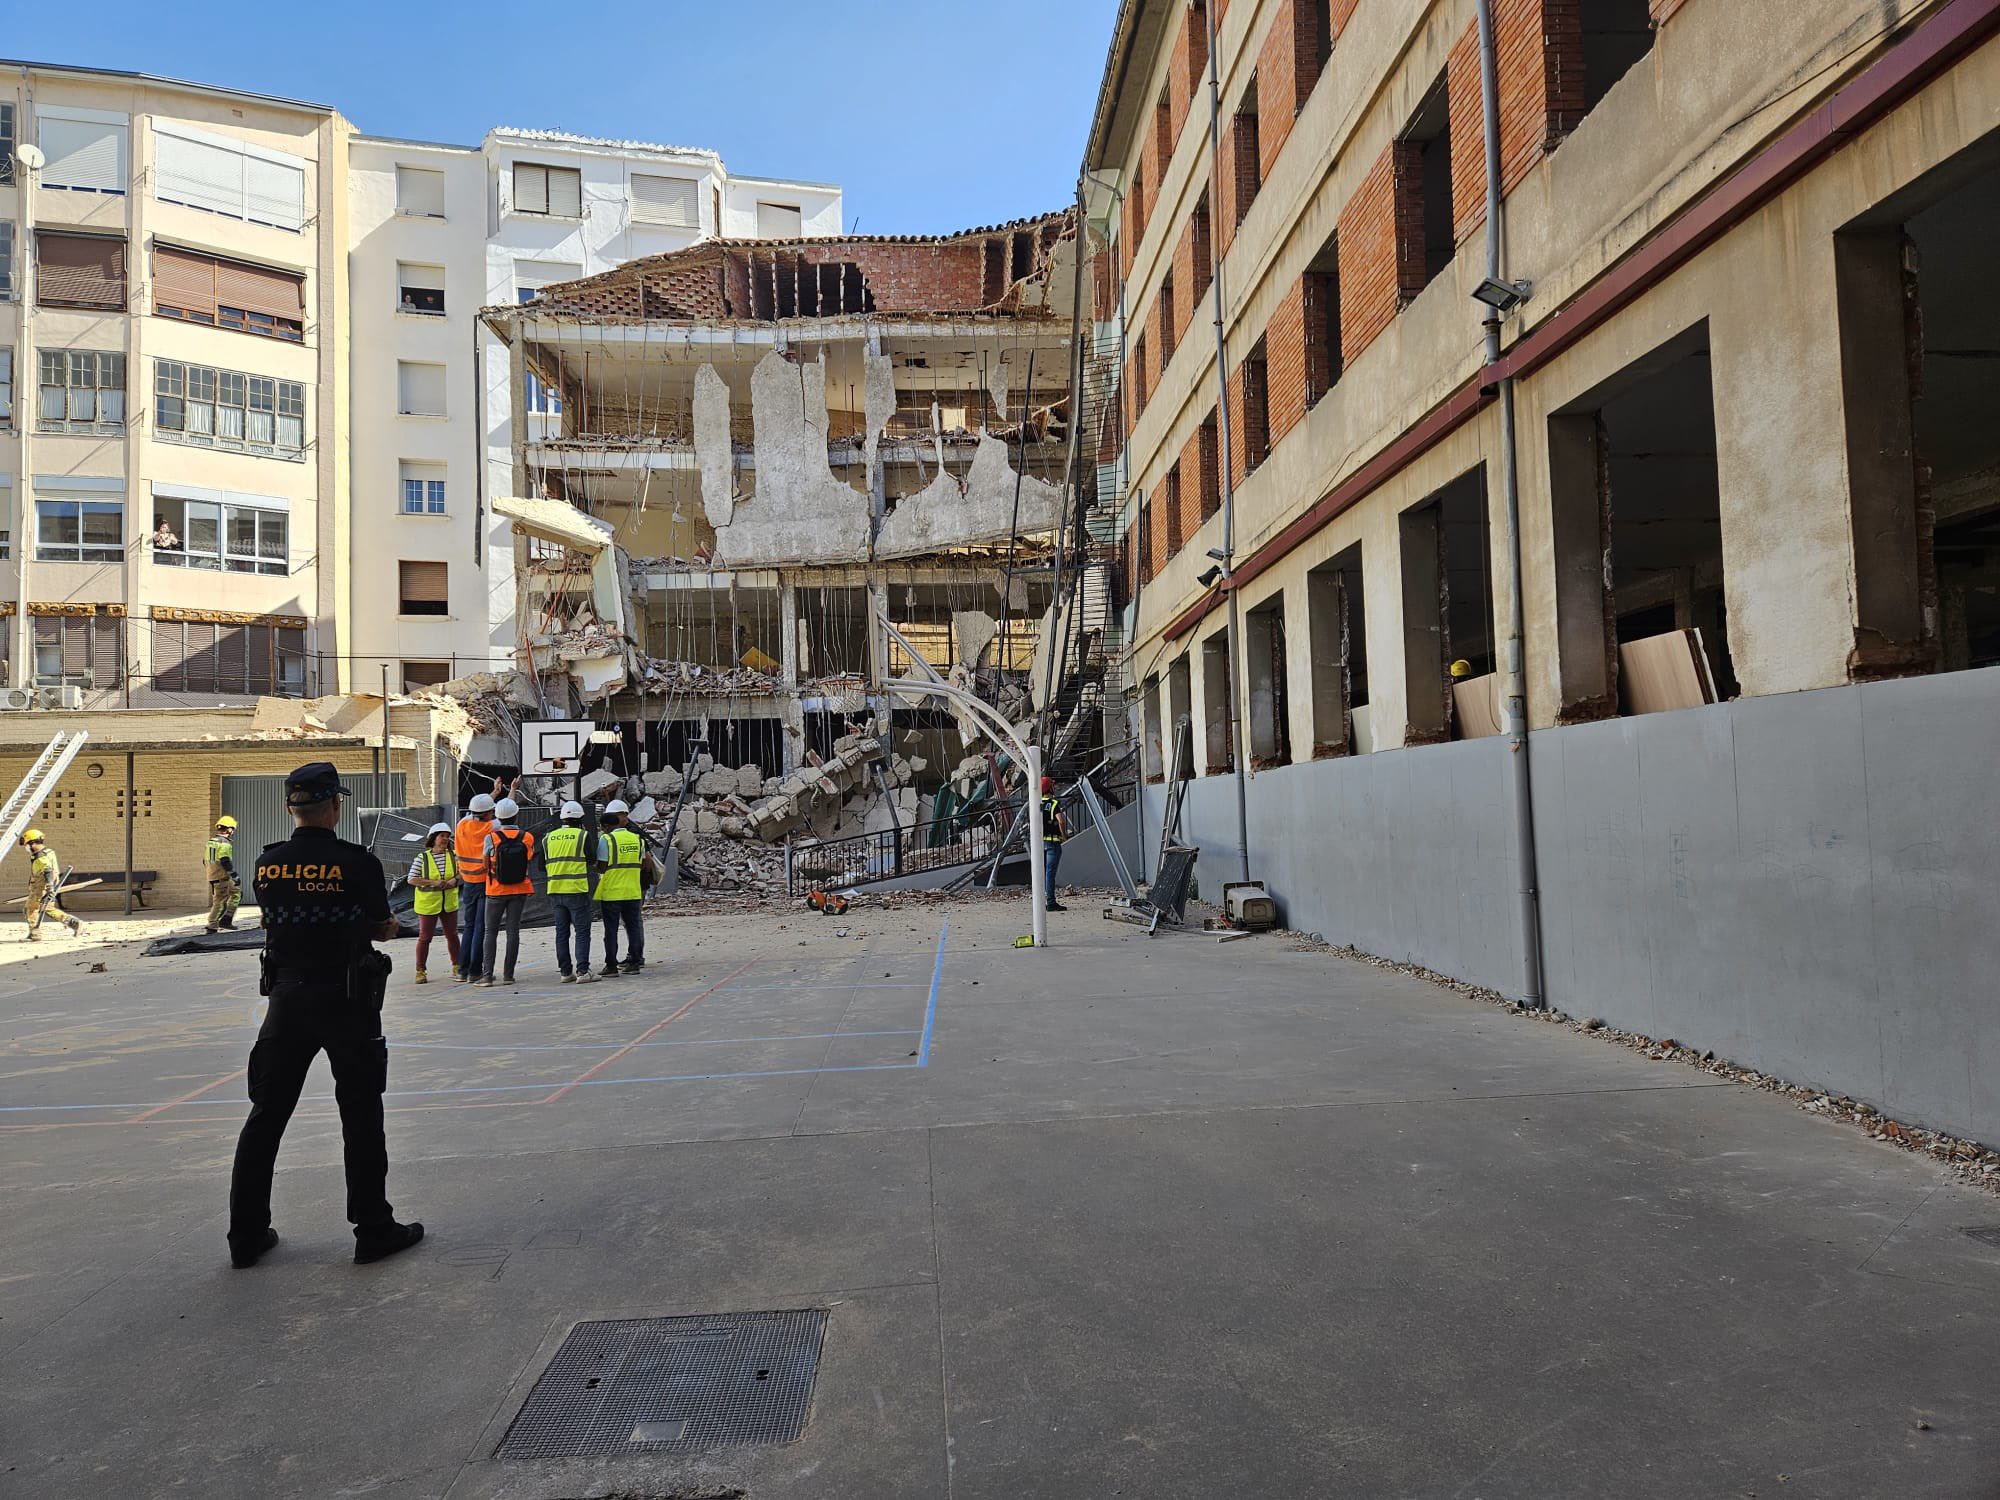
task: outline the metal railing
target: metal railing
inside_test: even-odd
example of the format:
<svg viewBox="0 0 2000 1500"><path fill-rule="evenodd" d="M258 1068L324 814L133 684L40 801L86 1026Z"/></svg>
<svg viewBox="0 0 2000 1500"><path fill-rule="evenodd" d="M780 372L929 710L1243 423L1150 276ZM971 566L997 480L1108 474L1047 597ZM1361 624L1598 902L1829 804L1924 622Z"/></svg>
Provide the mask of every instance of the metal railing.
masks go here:
<svg viewBox="0 0 2000 1500"><path fill-rule="evenodd" d="M815 888L834 889L980 863L1002 847L1019 814L1021 802L1016 798L997 803L985 803L929 823L795 846L788 859L788 893L797 897Z"/></svg>

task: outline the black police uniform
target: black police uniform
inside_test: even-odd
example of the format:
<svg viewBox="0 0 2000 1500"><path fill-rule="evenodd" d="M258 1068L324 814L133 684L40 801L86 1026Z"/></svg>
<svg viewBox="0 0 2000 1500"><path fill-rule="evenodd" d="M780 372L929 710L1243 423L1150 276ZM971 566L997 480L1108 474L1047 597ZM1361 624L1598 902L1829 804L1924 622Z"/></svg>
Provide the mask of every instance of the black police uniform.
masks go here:
<svg viewBox="0 0 2000 1500"><path fill-rule="evenodd" d="M253 883L262 913L267 1014L247 1064L251 1108L238 1142L231 1185L229 1242L239 1264L248 1264L269 1245L272 1180L280 1142L317 1052L328 1053L343 1137L348 1219L355 1225L358 1260L401 1246L406 1231L396 1224L385 1194L387 1163L383 1105L387 1061L380 1007L386 960L370 946L371 932L390 916L382 864L370 851L323 828L299 827L289 840L266 847L257 860ZM314 763L287 777L288 803L307 805L346 791L330 763Z"/></svg>

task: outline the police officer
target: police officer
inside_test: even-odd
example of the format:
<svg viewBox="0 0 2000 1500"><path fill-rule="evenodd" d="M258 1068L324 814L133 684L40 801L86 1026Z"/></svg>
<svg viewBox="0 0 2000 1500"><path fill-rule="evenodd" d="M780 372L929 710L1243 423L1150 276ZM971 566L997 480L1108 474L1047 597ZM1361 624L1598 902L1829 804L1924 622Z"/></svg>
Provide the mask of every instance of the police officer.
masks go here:
<svg viewBox="0 0 2000 1500"><path fill-rule="evenodd" d="M206 932L213 933L221 929L233 928L235 915L240 903L240 883L233 864L233 843L237 822L232 816L224 815L218 821L205 849L204 855L211 900Z"/></svg>
<svg viewBox="0 0 2000 1500"><path fill-rule="evenodd" d="M228 1240L233 1265L248 1268L279 1241L269 1222L272 1178L281 1139L316 1053L325 1049L332 1069L343 1137L348 1217L355 1227L355 1261L369 1263L412 1246L424 1237L421 1223L398 1224L385 1197L387 1162L382 1098L386 1085L386 1045L379 1016L390 963L370 945L395 935L382 866L371 851L336 837L341 795L350 795L332 764L322 762L303 765L286 778L286 798L296 826L291 839L265 848L255 867L254 886L264 917L263 988L269 1008L247 1066L251 1110L239 1138L231 1186Z"/></svg>

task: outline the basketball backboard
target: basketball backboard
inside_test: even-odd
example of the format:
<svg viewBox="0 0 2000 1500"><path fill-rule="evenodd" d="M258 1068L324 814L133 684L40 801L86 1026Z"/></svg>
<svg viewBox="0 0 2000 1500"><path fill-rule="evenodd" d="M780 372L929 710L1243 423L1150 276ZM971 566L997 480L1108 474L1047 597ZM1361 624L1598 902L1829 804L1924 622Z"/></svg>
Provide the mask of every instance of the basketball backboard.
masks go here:
<svg viewBox="0 0 2000 1500"><path fill-rule="evenodd" d="M596 726L592 721L530 720L522 723L522 770L526 776L575 776L582 772L582 759Z"/></svg>

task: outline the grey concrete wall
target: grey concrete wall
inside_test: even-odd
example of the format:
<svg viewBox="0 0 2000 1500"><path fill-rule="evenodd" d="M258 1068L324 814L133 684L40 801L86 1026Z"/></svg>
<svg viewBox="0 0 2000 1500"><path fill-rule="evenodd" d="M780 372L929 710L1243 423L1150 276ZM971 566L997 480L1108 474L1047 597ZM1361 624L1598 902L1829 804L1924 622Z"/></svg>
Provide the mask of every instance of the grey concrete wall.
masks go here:
<svg viewBox="0 0 2000 1500"><path fill-rule="evenodd" d="M2000 871L1992 851L2000 820L2000 668L1778 696L1536 733L1533 740L1548 998L1555 1007L1706 1049L1788 1078L1863 1098L1897 1117L1989 1141L2000 1140ZM1258 774L1250 782L1252 866L1282 902L1290 926L1517 994L1521 985L1504 742L1488 740L1327 761ZM1193 784L1185 827L1203 851L1199 868L1205 888L1235 876L1233 782L1214 776ZM1147 847L1158 842L1160 787L1147 795Z"/></svg>

